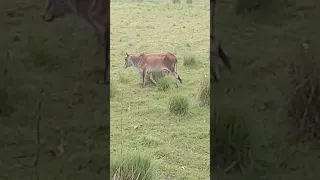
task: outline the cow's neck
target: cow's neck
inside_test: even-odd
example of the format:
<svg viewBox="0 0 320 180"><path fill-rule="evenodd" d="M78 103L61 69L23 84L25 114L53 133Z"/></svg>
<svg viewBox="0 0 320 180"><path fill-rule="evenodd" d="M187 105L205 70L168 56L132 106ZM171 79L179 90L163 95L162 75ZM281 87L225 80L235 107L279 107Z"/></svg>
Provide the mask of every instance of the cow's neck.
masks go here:
<svg viewBox="0 0 320 180"><path fill-rule="evenodd" d="M139 58L134 56L133 55L130 59L131 63L133 66L135 70L141 71L141 70L138 64Z"/></svg>

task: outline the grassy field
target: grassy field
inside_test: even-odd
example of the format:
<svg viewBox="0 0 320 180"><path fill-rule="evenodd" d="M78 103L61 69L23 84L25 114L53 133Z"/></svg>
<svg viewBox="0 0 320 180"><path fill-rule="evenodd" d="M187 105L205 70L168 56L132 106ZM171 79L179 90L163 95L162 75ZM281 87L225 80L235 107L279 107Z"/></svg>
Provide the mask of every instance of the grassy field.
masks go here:
<svg viewBox="0 0 320 180"><path fill-rule="evenodd" d="M119 153L125 153L136 150L152 156L154 165L155 179L209 179L209 120L210 112L209 107L201 107L198 99L201 82L205 77L209 78L209 9L208 2L198 5L191 6L186 4L159 3L159 4L152 3L112 2L111 8L111 88L114 95L111 99L111 121L110 125L111 131L111 157ZM172 52L178 57L178 72L184 83L177 89L174 84L174 80L170 81L170 87L167 91L163 92L151 84L145 88L141 88L139 74L130 68L123 69L124 60L126 52L134 54L144 52ZM189 112L183 116L172 115L169 111L169 99L177 95L183 95L189 101ZM197 63L195 66L184 66L184 56L190 57L194 56Z"/></svg>
<svg viewBox="0 0 320 180"><path fill-rule="evenodd" d="M319 179L320 174L317 170L320 164L319 142L309 144L301 141L288 142L288 134L294 132L293 123L287 116L287 97L295 90L290 85L289 70L290 62L307 61L300 53L302 45L307 39L311 48L316 50L312 54L316 60L320 55L316 52L319 47L319 34L320 26L315 23L320 16L319 2L314 0L299 1L293 0L275 2L270 6L266 6L256 11L242 16L236 15L233 8L235 1L229 0L217 1L216 16L216 37L221 40L224 48L232 58L233 73L223 73L221 83L212 85L214 93L212 105L217 109L222 117L230 117L230 111L234 118L241 117L249 123L249 133L251 137L249 146L255 163L244 166L243 170L244 176L239 172L233 172L234 168L226 175L220 172L221 168L216 168L214 172L218 179L259 179L282 180Z"/></svg>
<svg viewBox="0 0 320 180"><path fill-rule="evenodd" d="M108 131L106 111L109 109L106 95L107 87L97 85L95 81L103 77L103 60L100 54L95 55L97 41L94 37L92 29L83 22L71 17L63 19L50 23L44 23L41 18L45 2L38 0L24 0L0 1L0 20L1 24L0 47L1 51L0 56L0 124L0 179L35 179L35 168L33 164L36 152L36 139L35 128L37 117L41 116L40 124L41 148L39 167L40 179L104 179L108 173L106 167L107 162L106 150L109 144L106 140ZM38 109L38 101L42 101L42 108Z"/></svg>

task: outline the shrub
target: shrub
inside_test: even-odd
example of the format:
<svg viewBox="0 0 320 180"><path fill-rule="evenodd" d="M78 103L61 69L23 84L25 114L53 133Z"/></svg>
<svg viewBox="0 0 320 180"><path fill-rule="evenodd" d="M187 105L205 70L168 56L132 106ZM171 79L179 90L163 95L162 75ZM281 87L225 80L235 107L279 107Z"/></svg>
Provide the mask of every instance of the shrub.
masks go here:
<svg viewBox="0 0 320 180"><path fill-rule="evenodd" d="M192 0L186 0L187 5L188 4L192 4Z"/></svg>
<svg viewBox="0 0 320 180"><path fill-rule="evenodd" d="M305 47L301 47L299 59L295 60L291 64L289 75L291 79L290 83L293 90L289 96L289 100L287 106L287 113L290 123L294 126L292 132L295 132L292 137L296 140L307 140L318 139L320 136L320 124L319 120L320 116L319 110L320 108L320 80L318 70L320 68L320 64L317 58L317 49L312 47L310 48Z"/></svg>
<svg viewBox="0 0 320 180"><path fill-rule="evenodd" d="M212 148L211 152L215 152L211 155L212 161L212 165L216 167L218 166L224 169L232 169L239 170L239 168L243 168L251 163L252 161L250 154L251 150L251 133L248 120L242 111L234 108L224 108L217 109L212 113L211 124L211 128L210 139L212 143Z"/></svg>
<svg viewBox="0 0 320 180"><path fill-rule="evenodd" d="M175 4L180 4L182 2L179 0L172 0L172 3Z"/></svg>
<svg viewBox="0 0 320 180"><path fill-rule="evenodd" d="M210 107L210 83L209 79L205 78L200 82L200 86L199 95L200 105L209 105Z"/></svg>
<svg viewBox="0 0 320 180"><path fill-rule="evenodd" d="M111 156L110 169L110 180L153 180L154 178L152 168L152 160L150 156L136 152L128 152L124 154L118 154L114 156Z"/></svg>
<svg viewBox="0 0 320 180"><path fill-rule="evenodd" d="M174 95L176 96L172 96L169 101L169 110L172 114L179 115L184 115L188 113L189 107L189 103L187 98L183 96L179 95Z"/></svg>
<svg viewBox="0 0 320 180"><path fill-rule="evenodd" d="M193 68L196 64L196 59L194 55L192 54L187 54L189 55L185 55L184 58L183 65L185 66L189 66L189 67L193 66Z"/></svg>

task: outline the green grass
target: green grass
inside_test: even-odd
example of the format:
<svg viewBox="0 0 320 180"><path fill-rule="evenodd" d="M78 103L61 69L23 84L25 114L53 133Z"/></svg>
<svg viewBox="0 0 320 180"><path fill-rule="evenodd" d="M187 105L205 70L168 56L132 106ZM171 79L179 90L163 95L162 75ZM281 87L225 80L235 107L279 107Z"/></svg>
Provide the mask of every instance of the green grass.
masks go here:
<svg viewBox="0 0 320 180"><path fill-rule="evenodd" d="M230 143L234 152L242 152L232 160L242 162L238 157L245 157L250 154L249 160L242 164L242 170L238 167L230 168L226 176L223 172L232 162L225 165L217 163L213 173L219 180L274 179L290 179L294 180L307 179L319 179L320 173L316 170L319 165L319 148L318 143L302 141L293 141L289 137L296 129L292 127L294 121L287 116L287 108L288 98L294 90L291 84L292 79L289 75L291 62L307 61L306 57L301 56L300 49L303 42L308 39L311 47L318 49L320 36L316 33L320 28L315 22L320 16L318 2L314 0L300 1L293 0L283 1L275 1L271 4L263 5L255 10L239 16L235 12L236 1L226 0L217 3L215 18L215 30L218 39L222 41L223 47L232 58L233 72L223 71L220 83L212 85L214 89L212 105L219 116L215 118L215 125L221 127L217 133L221 136L216 144L210 144L216 148L227 148ZM295 110L304 110L304 102L295 104ZM230 154L224 155L216 150L216 156L230 157ZM237 0L244 5L253 1ZM319 57L318 53L310 52L309 56ZM314 117L314 105L309 117ZM220 139L228 139L228 142L222 144ZM249 139L239 138L246 133ZM214 140L218 135L211 134ZM231 131L230 127L239 127ZM241 135L232 136L236 132ZM229 152L224 150L220 151Z"/></svg>
<svg viewBox="0 0 320 180"><path fill-rule="evenodd" d="M110 167L110 179L112 180L116 179L127 180L153 180L154 178L152 166L153 166L152 158L147 154L140 153L136 152L122 152L124 153L119 153L111 158Z"/></svg>
<svg viewBox="0 0 320 180"><path fill-rule="evenodd" d="M209 179L209 108L199 106L198 95L202 77L209 76L209 8L208 3L191 6L184 3L175 5L163 3L156 4L148 3L111 3L111 68L111 80L118 92L111 101L111 157L115 156L121 147L126 152L133 150L143 151L153 156L158 163L154 166L154 179ZM126 52L130 53L151 52L172 52L178 57L178 72L184 83L176 89L174 78L169 76L164 80L158 79L158 88L150 82L145 88L141 88L141 81L139 73L130 68L122 69ZM181 95L188 101L188 112L183 116L170 113L169 106L171 97ZM189 51L197 55L197 61L201 62L200 66L196 69L183 66L183 58ZM125 78L129 81L124 83L121 78ZM185 107L184 100L181 106ZM118 73L122 74L120 79Z"/></svg>
<svg viewBox="0 0 320 180"><path fill-rule="evenodd" d="M109 173L105 168L108 161L105 152L108 147L107 136L107 119L106 112L108 107L106 94L107 86L100 86L95 82L103 76L103 69L104 63L102 55L95 55L97 44L93 30L84 22L72 18L58 19L51 23L44 23L41 18L45 2L40 0L30 0L22 1L0 1L0 21L1 25L0 46L0 108L4 115L0 112L0 152L2 156L0 166L0 179L23 179L28 178L35 179L35 169L31 168L36 150L35 128L37 117L41 116L40 126L41 140L41 148L39 166L40 179L97 179L101 177L106 177ZM62 140L68 143L64 146L65 153L60 156L53 156L50 151L57 153ZM44 102L41 110L37 112L37 104L40 100Z"/></svg>

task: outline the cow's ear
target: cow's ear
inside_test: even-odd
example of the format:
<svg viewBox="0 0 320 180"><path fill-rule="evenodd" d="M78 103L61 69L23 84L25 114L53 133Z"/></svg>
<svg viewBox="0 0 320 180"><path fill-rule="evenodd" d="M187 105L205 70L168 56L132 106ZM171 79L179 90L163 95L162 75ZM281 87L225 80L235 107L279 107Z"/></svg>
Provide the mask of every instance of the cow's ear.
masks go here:
<svg viewBox="0 0 320 180"><path fill-rule="evenodd" d="M129 55L126 51L127 58Z"/></svg>

